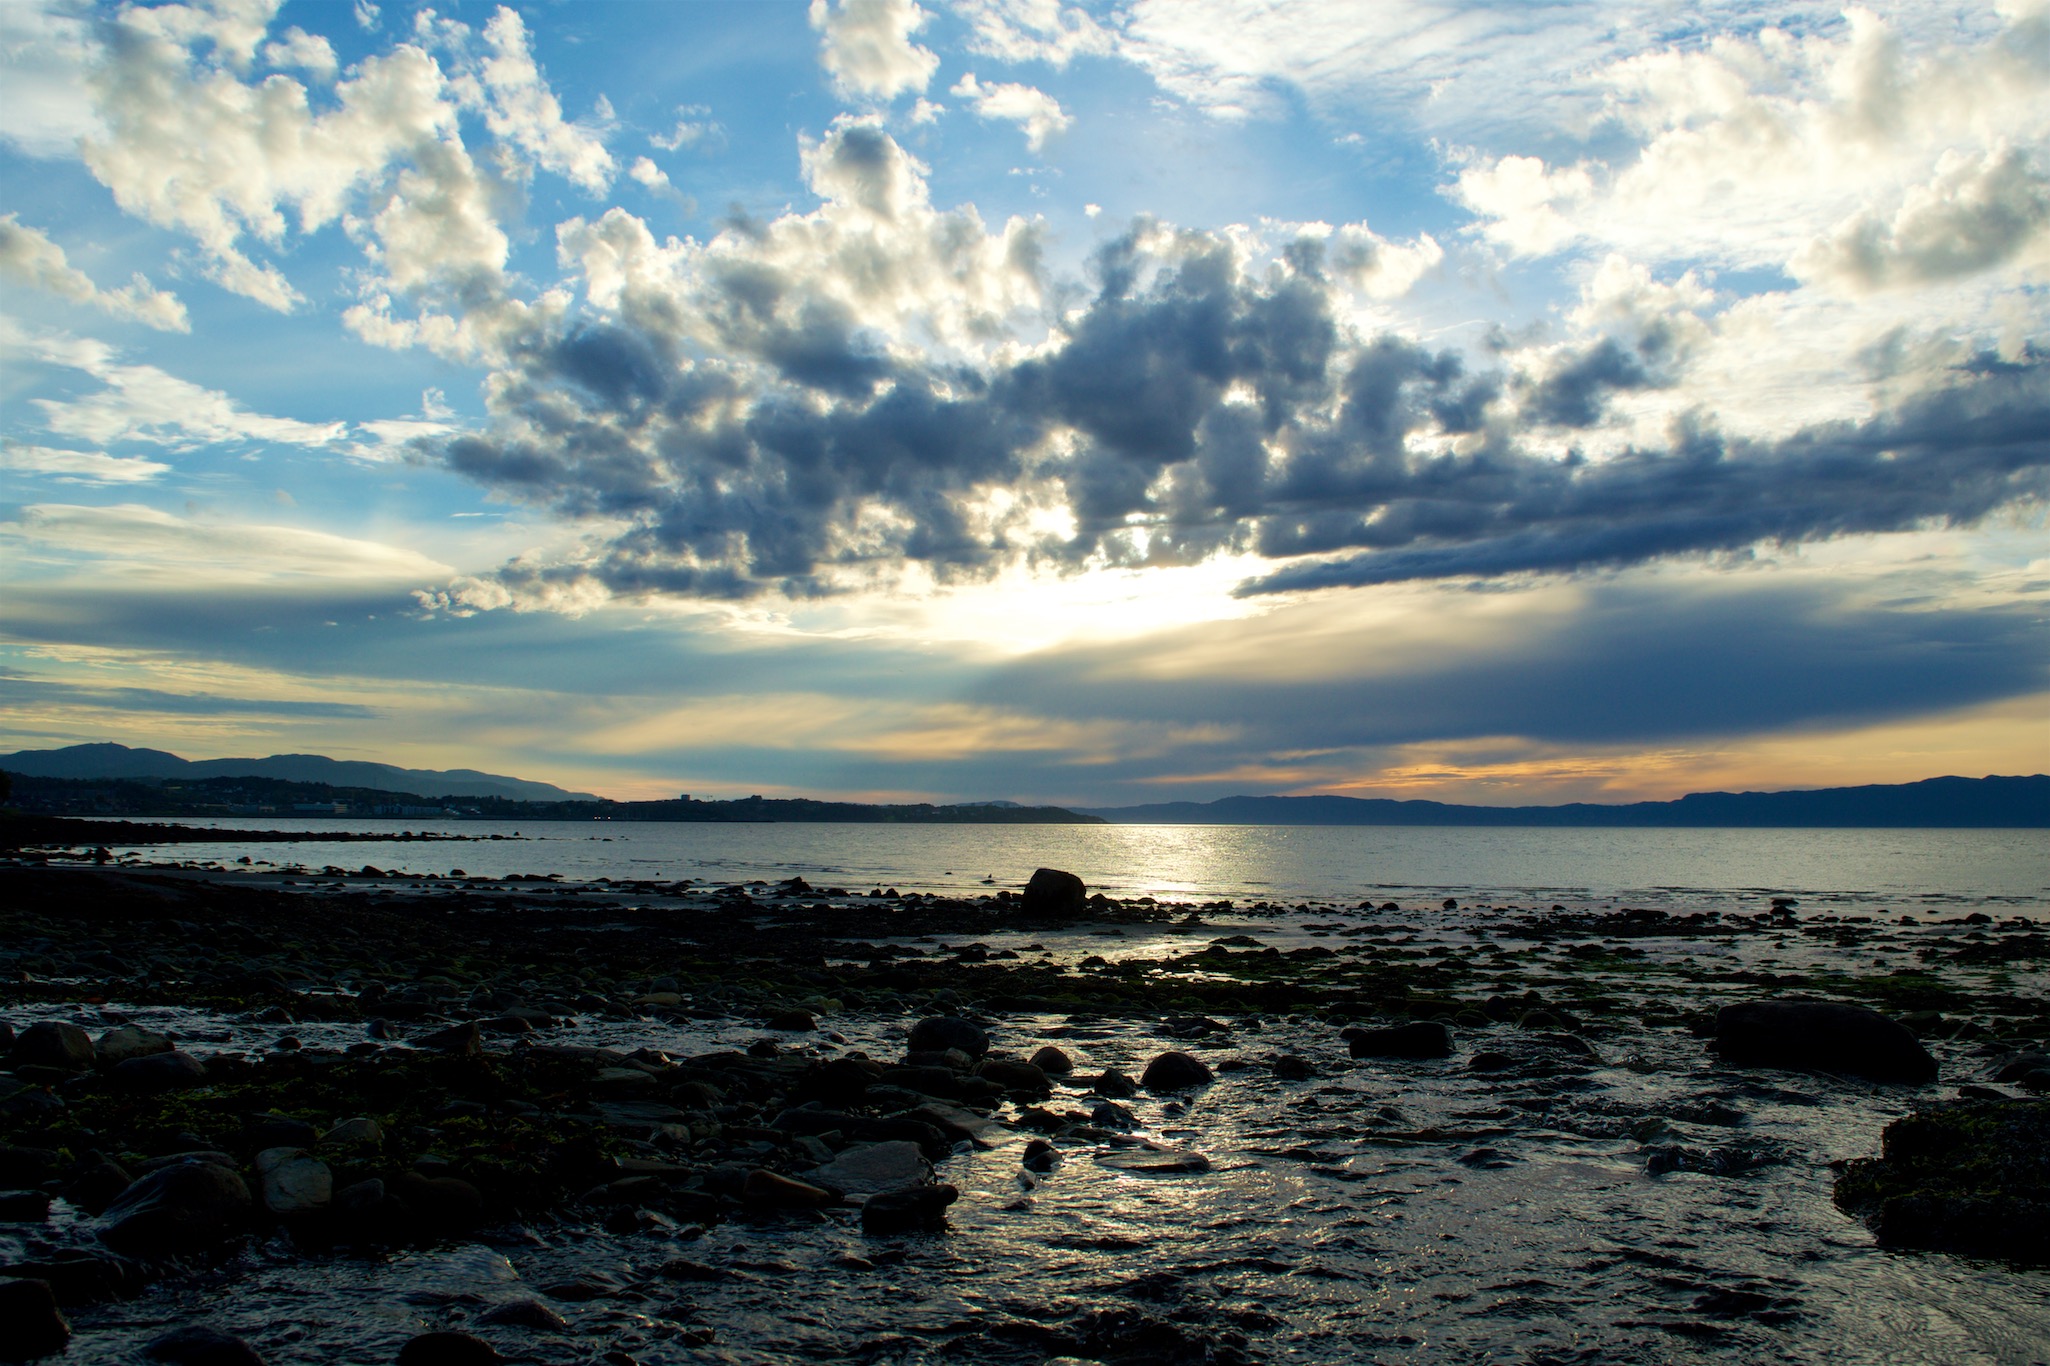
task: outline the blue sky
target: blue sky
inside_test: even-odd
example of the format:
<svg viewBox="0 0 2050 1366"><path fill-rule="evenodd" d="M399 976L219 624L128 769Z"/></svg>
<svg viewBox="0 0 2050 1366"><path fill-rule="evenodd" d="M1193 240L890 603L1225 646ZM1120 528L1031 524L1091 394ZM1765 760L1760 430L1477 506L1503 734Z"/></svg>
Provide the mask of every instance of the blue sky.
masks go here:
<svg viewBox="0 0 2050 1366"><path fill-rule="evenodd" d="M1315 790L1507 802L1879 781L2050 767L2050 537L2050 9L2036 0L1818 7L1322 0L822 0L818 3L87 5L19 0L0 16L0 666L0 748L111 739L205 757L290 750L517 773L622 796L762 792L1093 803Z"/></svg>

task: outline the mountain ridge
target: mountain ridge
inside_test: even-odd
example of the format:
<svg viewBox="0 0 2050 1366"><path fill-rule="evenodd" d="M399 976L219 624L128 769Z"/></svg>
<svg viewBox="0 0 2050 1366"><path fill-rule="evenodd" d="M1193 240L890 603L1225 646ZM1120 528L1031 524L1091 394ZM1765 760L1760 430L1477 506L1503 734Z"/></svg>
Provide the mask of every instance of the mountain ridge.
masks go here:
<svg viewBox="0 0 2050 1366"><path fill-rule="evenodd" d="M368 761L336 760L323 755L283 754L257 758L188 760L166 751L103 742L0 755L0 769L35 777L72 779L155 780L224 777L262 777L433 797L495 797L525 801L597 801L595 794L572 792L547 783L467 769L419 770Z"/></svg>
<svg viewBox="0 0 2050 1366"><path fill-rule="evenodd" d="M1639 827L1868 828L2050 828L2050 774L1972 778L1945 776L1905 783L1773 792L1698 792L1668 801L1611 804L1571 803L1548 806L1482 807L1428 801L1334 796L1232 796L1208 802L1171 802L1119 807L1073 807L1076 811L1119 824Z"/></svg>

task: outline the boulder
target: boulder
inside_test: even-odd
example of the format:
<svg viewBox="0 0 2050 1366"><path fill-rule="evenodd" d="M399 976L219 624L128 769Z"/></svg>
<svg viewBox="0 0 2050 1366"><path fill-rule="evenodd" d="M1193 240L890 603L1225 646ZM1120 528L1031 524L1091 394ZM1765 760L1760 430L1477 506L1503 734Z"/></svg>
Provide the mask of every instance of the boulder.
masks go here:
<svg viewBox="0 0 2050 1366"><path fill-rule="evenodd" d="M103 1212L99 1237L112 1251L145 1259L165 1258L204 1251L245 1230L253 1205L250 1191L237 1172L210 1163L190 1162L164 1168L135 1181Z"/></svg>
<svg viewBox="0 0 2050 1366"><path fill-rule="evenodd" d="M329 1207L333 1193L333 1177L328 1165L296 1146L265 1149L257 1155L255 1161L263 1205L274 1215L289 1217L314 1213Z"/></svg>
<svg viewBox="0 0 2050 1366"><path fill-rule="evenodd" d="M90 1070L95 1064L96 1054L92 1038L79 1026L57 1021L43 1021L30 1025L19 1033L8 1056L9 1067L43 1066L72 1071Z"/></svg>
<svg viewBox="0 0 2050 1366"><path fill-rule="evenodd" d="M251 1345L241 1338L210 1327L194 1325L174 1329L151 1340L142 1350L143 1357L150 1361L169 1363L173 1366L263 1366L263 1359Z"/></svg>
<svg viewBox="0 0 2050 1366"><path fill-rule="evenodd" d="M111 1067L128 1060L172 1051L174 1045L170 1038L162 1034L132 1026L123 1026L104 1032L96 1042L95 1047L98 1062L101 1067Z"/></svg>
<svg viewBox="0 0 2050 1366"><path fill-rule="evenodd" d="M766 1019L766 1028L784 1032L808 1032L817 1028L816 1018L808 1011L800 1009L791 1009L775 1013Z"/></svg>
<svg viewBox="0 0 2050 1366"><path fill-rule="evenodd" d="M1072 918L1081 917L1088 908L1086 886L1078 876L1068 872L1047 868L1038 868L1029 878L1023 894L1023 910L1027 915Z"/></svg>
<svg viewBox="0 0 2050 1366"><path fill-rule="evenodd" d="M1936 1061L1908 1029L1870 1009L1845 1004L1794 999L1742 1002L1722 1007L1716 1018L1714 1047L1724 1062L1737 1066L1845 1073L1874 1081L1919 1084L1937 1080Z"/></svg>
<svg viewBox="0 0 2050 1366"><path fill-rule="evenodd" d="M1045 1045L1034 1052L1029 1061L1044 1073L1052 1075L1068 1075L1074 1070L1072 1060L1062 1049L1053 1045Z"/></svg>
<svg viewBox="0 0 2050 1366"><path fill-rule="evenodd" d="M0 1190L0 1223L41 1223L48 1219L51 1201L50 1193L38 1190Z"/></svg>
<svg viewBox="0 0 2050 1366"><path fill-rule="evenodd" d="M972 1059L982 1057L988 1050L990 1042L986 1033L972 1022L956 1016L936 1016L920 1020L911 1030L907 1046L911 1052L943 1052L950 1048L958 1049Z"/></svg>
<svg viewBox="0 0 2050 1366"><path fill-rule="evenodd" d="M1353 1028L1342 1031L1341 1037L1346 1040L1353 1058L1433 1059L1451 1057L1455 1049L1450 1028L1439 1021L1416 1021L1404 1025L1370 1029Z"/></svg>
<svg viewBox="0 0 2050 1366"><path fill-rule="evenodd" d="M119 1089L141 1094L158 1094L189 1089L206 1084L207 1070L199 1060L181 1051L174 1050L128 1058L113 1066L108 1074L108 1081Z"/></svg>
<svg viewBox="0 0 2050 1366"><path fill-rule="evenodd" d="M1150 1062L1142 1075L1141 1083L1147 1090L1158 1091L1184 1090L1208 1084L1215 1079L1211 1069L1197 1058L1181 1051L1169 1051L1158 1056Z"/></svg>
<svg viewBox="0 0 2050 1366"><path fill-rule="evenodd" d="M4 1340L0 1340L0 1360L25 1361L66 1352L71 1338L71 1331L48 1282L32 1279L9 1279L0 1282L0 1321L7 1329Z"/></svg>

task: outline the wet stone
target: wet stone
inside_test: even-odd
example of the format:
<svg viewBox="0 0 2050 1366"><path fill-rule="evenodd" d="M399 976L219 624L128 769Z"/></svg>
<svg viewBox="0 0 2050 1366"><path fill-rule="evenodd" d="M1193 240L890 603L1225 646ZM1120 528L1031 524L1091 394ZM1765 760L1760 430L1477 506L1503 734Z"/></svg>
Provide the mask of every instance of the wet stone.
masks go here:
<svg viewBox="0 0 2050 1366"><path fill-rule="evenodd" d="M1452 1056L1454 1048L1451 1030L1439 1021L1418 1021L1403 1025L1375 1029L1351 1028L1341 1032L1353 1058L1438 1059Z"/></svg>
<svg viewBox="0 0 2050 1366"><path fill-rule="evenodd" d="M207 1326L194 1325L177 1328L152 1339L144 1348L142 1355L148 1361L166 1363L170 1366L263 1366L263 1357L243 1339Z"/></svg>
<svg viewBox="0 0 2050 1366"><path fill-rule="evenodd" d="M1199 1059L1180 1051L1169 1051L1158 1056L1149 1063L1142 1076L1141 1083L1146 1089L1153 1091L1169 1091L1190 1089L1211 1083L1215 1079L1211 1069Z"/></svg>
<svg viewBox="0 0 2050 1366"><path fill-rule="evenodd" d="M253 1203L249 1190L238 1173L207 1163L180 1163L136 1180L102 1215L101 1241L118 1253L145 1258L175 1256L206 1250L245 1230Z"/></svg>
<svg viewBox="0 0 2050 1366"><path fill-rule="evenodd" d="M495 1366L506 1359L491 1344L471 1334L459 1332L434 1332L416 1336L406 1343L397 1357L397 1366Z"/></svg>
<svg viewBox="0 0 2050 1366"><path fill-rule="evenodd" d="M17 1069L26 1066L50 1067L68 1071L85 1071L94 1067L96 1056L93 1041L86 1031L72 1024L55 1021L42 1021L31 1025L19 1033L8 1056L8 1065Z"/></svg>

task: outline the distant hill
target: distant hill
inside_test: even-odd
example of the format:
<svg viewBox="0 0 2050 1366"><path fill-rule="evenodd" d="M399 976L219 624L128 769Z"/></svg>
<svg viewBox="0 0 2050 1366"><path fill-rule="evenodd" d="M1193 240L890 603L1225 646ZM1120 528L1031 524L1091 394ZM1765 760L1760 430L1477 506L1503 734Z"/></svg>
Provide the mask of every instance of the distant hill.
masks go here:
<svg viewBox="0 0 2050 1366"><path fill-rule="evenodd" d="M546 783L464 769L444 771L406 769L381 763L336 760L319 755L284 755L191 761L164 751L104 743L0 755L0 770L44 778L126 780L153 782L229 777L260 778L433 797L500 798L521 801L596 801L592 794L571 792Z"/></svg>
<svg viewBox="0 0 2050 1366"><path fill-rule="evenodd" d="M2050 828L2050 776L1939 777L1910 783L1782 792L1696 793L1672 801L1619 804L1576 803L1550 806L1485 807L1416 800L1365 799L1336 796L1234 796L1203 803L1177 802L1113 808L1075 808L1115 824L1637 827L1817 827Z"/></svg>

